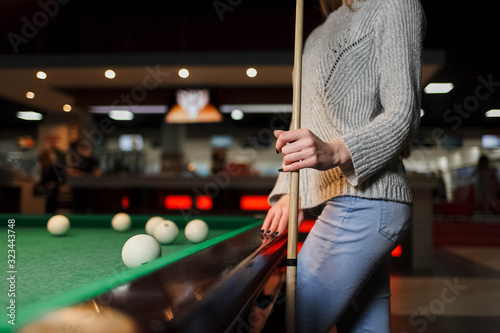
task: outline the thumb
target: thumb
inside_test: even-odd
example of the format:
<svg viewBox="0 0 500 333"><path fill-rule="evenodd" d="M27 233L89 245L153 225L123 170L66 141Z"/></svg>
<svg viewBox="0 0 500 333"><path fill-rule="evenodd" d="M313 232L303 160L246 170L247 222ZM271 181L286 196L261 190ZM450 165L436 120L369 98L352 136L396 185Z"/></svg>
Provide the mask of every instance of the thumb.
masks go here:
<svg viewBox="0 0 500 333"><path fill-rule="evenodd" d="M299 228L301 224L304 220L304 214L303 210L299 210L298 218L298 222Z"/></svg>
<svg viewBox="0 0 500 333"><path fill-rule="evenodd" d="M286 131L280 130L276 130L273 132L275 137L278 138L280 138L278 137Z"/></svg>

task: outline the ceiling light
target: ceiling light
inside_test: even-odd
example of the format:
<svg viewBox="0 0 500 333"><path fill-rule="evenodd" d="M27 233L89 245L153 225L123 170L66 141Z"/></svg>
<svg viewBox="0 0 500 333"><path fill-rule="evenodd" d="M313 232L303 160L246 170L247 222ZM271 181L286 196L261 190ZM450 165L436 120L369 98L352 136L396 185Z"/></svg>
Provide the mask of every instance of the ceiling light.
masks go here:
<svg viewBox="0 0 500 333"><path fill-rule="evenodd" d="M72 109L71 105L67 104L66 103L63 107L63 111L68 112L70 112Z"/></svg>
<svg viewBox="0 0 500 333"><path fill-rule="evenodd" d="M500 109L493 109L486 112L486 117L500 117Z"/></svg>
<svg viewBox="0 0 500 333"><path fill-rule="evenodd" d="M240 110L244 113L292 113L292 104L233 104L231 105L220 105L220 109L222 113L230 113L236 109Z"/></svg>
<svg viewBox="0 0 500 333"><path fill-rule="evenodd" d="M247 76L251 78L253 78L257 76L257 70L254 68L248 68L246 72Z"/></svg>
<svg viewBox="0 0 500 333"><path fill-rule="evenodd" d="M129 121L133 119L134 119L134 114L131 112L127 110L113 110L109 112L109 117L112 119L119 121Z"/></svg>
<svg viewBox="0 0 500 333"><path fill-rule="evenodd" d="M37 77L37 78L41 79L45 79L47 78L47 74L46 73L42 71L38 71L36 75Z"/></svg>
<svg viewBox="0 0 500 333"><path fill-rule="evenodd" d="M430 94L444 94L450 92L454 87L455 86L451 83L430 83L424 88L425 93Z"/></svg>
<svg viewBox="0 0 500 333"><path fill-rule="evenodd" d="M89 113L100 114L109 114L110 111L119 109L123 108L135 114L166 114L168 110L167 106L163 105L140 105L132 106L124 105L120 106L119 104L114 106L90 106L88 110Z"/></svg>
<svg viewBox="0 0 500 333"><path fill-rule="evenodd" d="M116 75L114 71L110 69L106 70L104 75L105 75L106 78L111 79L115 78Z"/></svg>
<svg viewBox="0 0 500 333"><path fill-rule="evenodd" d="M244 115L244 114L241 110L237 109L234 109L231 113L231 118L234 120L239 120L243 119Z"/></svg>
<svg viewBox="0 0 500 333"><path fill-rule="evenodd" d="M34 121L39 121L43 119L43 115L40 113L32 111L19 111L21 112L17 112L16 116L20 119Z"/></svg>
<svg viewBox="0 0 500 333"><path fill-rule="evenodd" d="M184 68L179 70L178 74L181 78L185 78L189 77L190 74L188 70Z"/></svg>
<svg viewBox="0 0 500 333"><path fill-rule="evenodd" d="M31 99L35 98L35 96L34 92L28 91L26 94L26 98Z"/></svg>

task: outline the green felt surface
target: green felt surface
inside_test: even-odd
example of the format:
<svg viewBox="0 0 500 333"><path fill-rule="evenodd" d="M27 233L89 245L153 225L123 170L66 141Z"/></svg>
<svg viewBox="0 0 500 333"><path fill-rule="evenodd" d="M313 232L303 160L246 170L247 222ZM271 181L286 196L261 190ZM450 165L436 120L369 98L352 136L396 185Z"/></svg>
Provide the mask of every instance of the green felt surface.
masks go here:
<svg viewBox="0 0 500 333"><path fill-rule="evenodd" d="M46 230L38 228L18 228L16 233L17 239L17 254L18 292L17 297L19 308L24 306L67 291L77 287L123 271L128 269L123 263L121 257L121 250L124 243L131 237L137 234L144 233L142 229L136 229L123 233L118 233L108 229L80 229L72 228L66 236L58 237L50 235ZM181 232L173 244L169 245L162 245L162 256L167 256L178 251L188 248L192 245ZM209 233L209 239L225 234L230 230L224 229L211 229Z"/></svg>
<svg viewBox="0 0 500 333"><path fill-rule="evenodd" d="M8 215L0 214L0 219L5 227L7 218L16 218L16 231L16 305L19 324L26 323L53 309L77 303L135 279L175 261L260 224L261 220L251 217L218 216L202 217L210 226L209 239L201 244L192 244L185 238L183 231L186 221L184 217L174 216L167 217L179 225L179 235L173 244L162 246L162 257L138 268L128 269L121 260L121 249L126 240L136 234L145 233L144 228L145 223L150 216L132 216L134 229L123 233L116 232L109 227L111 215L69 215L71 228L67 235L58 237L50 235L44 226L51 215ZM7 279L0 279L0 290L7 291L9 287ZM0 243L3 254L7 257L7 242L2 239ZM1 297L0 307L7 306L9 299ZM0 323L0 332L5 327L6 321ZM7 260L4 260L4 271L7 271ZM6 241L7 229L3 229Z"/></svg>

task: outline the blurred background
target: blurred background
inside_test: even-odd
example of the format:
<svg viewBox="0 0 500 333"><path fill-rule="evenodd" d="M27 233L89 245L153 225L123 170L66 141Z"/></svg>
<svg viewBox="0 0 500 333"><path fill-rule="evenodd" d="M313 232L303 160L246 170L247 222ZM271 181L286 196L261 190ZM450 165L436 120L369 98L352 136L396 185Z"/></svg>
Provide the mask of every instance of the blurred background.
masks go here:
<svg viewBox="0 0 500 333"><path fill-rule="evenodd" d="M1 2L0 41L0 117L1 210L24 212L112 212L123 209L138 213L168 210L166 196L177 195L172 207L196 207L196 197L204 197L207 213L225 213L241 210L241 197L244 193L257 210L264 211L268 207L262 198L272 187L282 160L274 151L273 130L287 128L291 117L293 45L295 4L289 1L182 1L172 2L145 0L140 2L56 0L7 0ZM497 167L500 156L500 92L500 76L494 37L494 9L487 6L459 6L456 2L423 0L422 4L427 15L427 34L425 39L421 128L412 146L412 155L405 163L411 178L431 180L432 213L435 219L495 220L498 209ZM306 37L323 20L317 1L306 1L305 30Z"/></svg>

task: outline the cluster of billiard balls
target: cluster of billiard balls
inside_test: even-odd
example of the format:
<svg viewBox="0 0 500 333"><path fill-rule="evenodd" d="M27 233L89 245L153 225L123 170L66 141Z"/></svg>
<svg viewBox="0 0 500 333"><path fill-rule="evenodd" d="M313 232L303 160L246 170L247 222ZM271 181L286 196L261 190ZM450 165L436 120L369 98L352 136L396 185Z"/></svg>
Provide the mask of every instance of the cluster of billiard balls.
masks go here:
<svg viewBox="0 0 500 333"><path fill-rule="evenodd" d="M122 248L122 259L125 265L130 268L137 267L160 257L161 255L161 245L171 244L178 236L179 230L176 224L172 221L163 219L164 218L156 216L149 219L145 226L146 234L139 234L129 238ZM187 224L184 230L186 238L193 243L199 243L203 241L207 238L209 230L208 226L202 219L194 219ZM55 215L48 220L47 228L52 235L61 236L67 233L70 227L70 221L66 216L60 215ZM111 221L111 225L114 230L121 232L128 231L131 227L131 219L129 215L125 213L119 213L114 215Z"/></svg>

